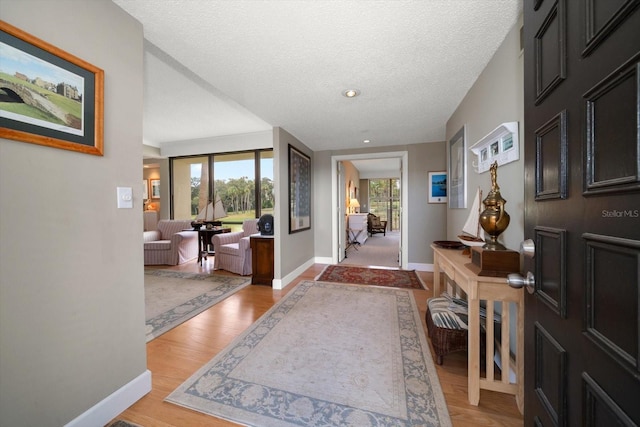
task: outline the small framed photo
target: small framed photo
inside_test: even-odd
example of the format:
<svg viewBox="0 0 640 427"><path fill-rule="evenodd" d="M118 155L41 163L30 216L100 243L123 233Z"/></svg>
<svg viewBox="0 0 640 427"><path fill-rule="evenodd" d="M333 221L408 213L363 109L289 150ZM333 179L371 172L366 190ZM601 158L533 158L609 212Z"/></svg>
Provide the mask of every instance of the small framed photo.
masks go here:
<svg viewBox="0 0 640 427"><path fill-rule="evenodd" d="M160 180L158 179L152 179L151 181L150 179L151 193L151 198L156 199L160 198Z"/></svg>
<svg viewBox="0 0 640 427"><path fill-rule="evenodd" d="M435 172L428 172L428 203L447 203L447 175L446 171L439 171Z"/></svg>
<svg viewBox="0 0 640 427"><path fill-rule="evenodd" d="M505 152L513 148L513 138L512 134L506 134L502 139L502 152Z"/></svg>
<svg viewBox="0 0 640 427"><path fill-rule="evenodd" d="M491 157L494 157L498 155L499 151L499 145L497 140L490 145L491 155Z"/></svg>

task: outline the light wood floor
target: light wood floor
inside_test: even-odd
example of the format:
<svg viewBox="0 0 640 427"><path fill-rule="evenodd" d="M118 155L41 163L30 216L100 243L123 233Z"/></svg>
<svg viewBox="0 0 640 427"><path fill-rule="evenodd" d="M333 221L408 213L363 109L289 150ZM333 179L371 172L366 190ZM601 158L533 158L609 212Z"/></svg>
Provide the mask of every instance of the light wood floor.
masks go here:
<svg viewBox="0 0 640 427"><path fill-rule="evenodd" d="M124 412L117 418L147 427L164 426L236 426L236 424L196 412L164 401L164 398L225 347L237 336L270 308L301 280L311 280L321 272L325 265L317 264L308 269L284 290L274 290L265 286L249 286L190 320L157 338L147 344L147 365L152 374L152 391ZM523 426L523 419L517 408L514 397L500 393L482 390L479 407L469 405L467 398L467 364L466 353L461 352L445 356L443 365L436 367L454 427L473 426ZM194 261L170 269L193 272L209 272L212 268L213 260L209 259L202 267ZM430 290L415 290L414 295L422 317L425 330L424 318L427 298L431 296ZM433 273L418 272L425 283L432 289Z"/></svg>

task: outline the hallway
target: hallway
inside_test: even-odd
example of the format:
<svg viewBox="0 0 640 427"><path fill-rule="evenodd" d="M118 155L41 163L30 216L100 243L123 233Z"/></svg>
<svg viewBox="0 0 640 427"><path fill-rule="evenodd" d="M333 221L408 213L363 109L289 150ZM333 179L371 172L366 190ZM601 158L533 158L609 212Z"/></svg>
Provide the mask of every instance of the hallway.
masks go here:
<svg viewBox="0 0 640 427"><path fill-rule="evenodd" d="M347 256L339 265L351 265L377 267L395 268L399 268L399 255L400 231L393 231L387 232L385 237L381 234L375 234L367 239L363 245L358 245L348 248L347 252Z"/></svg>

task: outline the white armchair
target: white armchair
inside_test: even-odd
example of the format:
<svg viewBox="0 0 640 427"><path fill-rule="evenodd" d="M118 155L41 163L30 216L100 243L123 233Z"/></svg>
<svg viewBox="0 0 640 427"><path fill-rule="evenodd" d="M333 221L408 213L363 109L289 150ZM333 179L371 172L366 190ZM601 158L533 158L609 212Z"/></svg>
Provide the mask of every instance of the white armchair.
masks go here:
<svg viewBox="0 0 640 427"><path fill-rule="evenodd" d="M191 220L160 220L157 225L157 230L143 232L144 248L144 265L178 265L197 258L199 249L198 234L197 232L192 231Z"/></svg>
<svg viewBox="0 0 640 427"><path fill-rule="evenodd" d="M243 276L252 274L252 266L250 242L249 236L258 232L257 227L258 219L243 220L243 231L228 233L217 234L212 237L212 243L215 251L214 264L214 269L223 269Z"/></svg>

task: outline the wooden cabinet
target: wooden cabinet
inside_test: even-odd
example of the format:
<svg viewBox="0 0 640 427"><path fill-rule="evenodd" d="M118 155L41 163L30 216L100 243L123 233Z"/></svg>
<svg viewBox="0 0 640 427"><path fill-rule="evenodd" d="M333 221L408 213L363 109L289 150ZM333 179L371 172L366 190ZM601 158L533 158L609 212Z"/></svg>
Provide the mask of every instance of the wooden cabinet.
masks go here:
<svg viewBox="0 0 640 427"><path fill-rule="evenodd" d="M257 234L250 236L250 245L252 253L252 284L272 286L272 282L274 277L274 240L273 236L265 236Z"/></svg>

